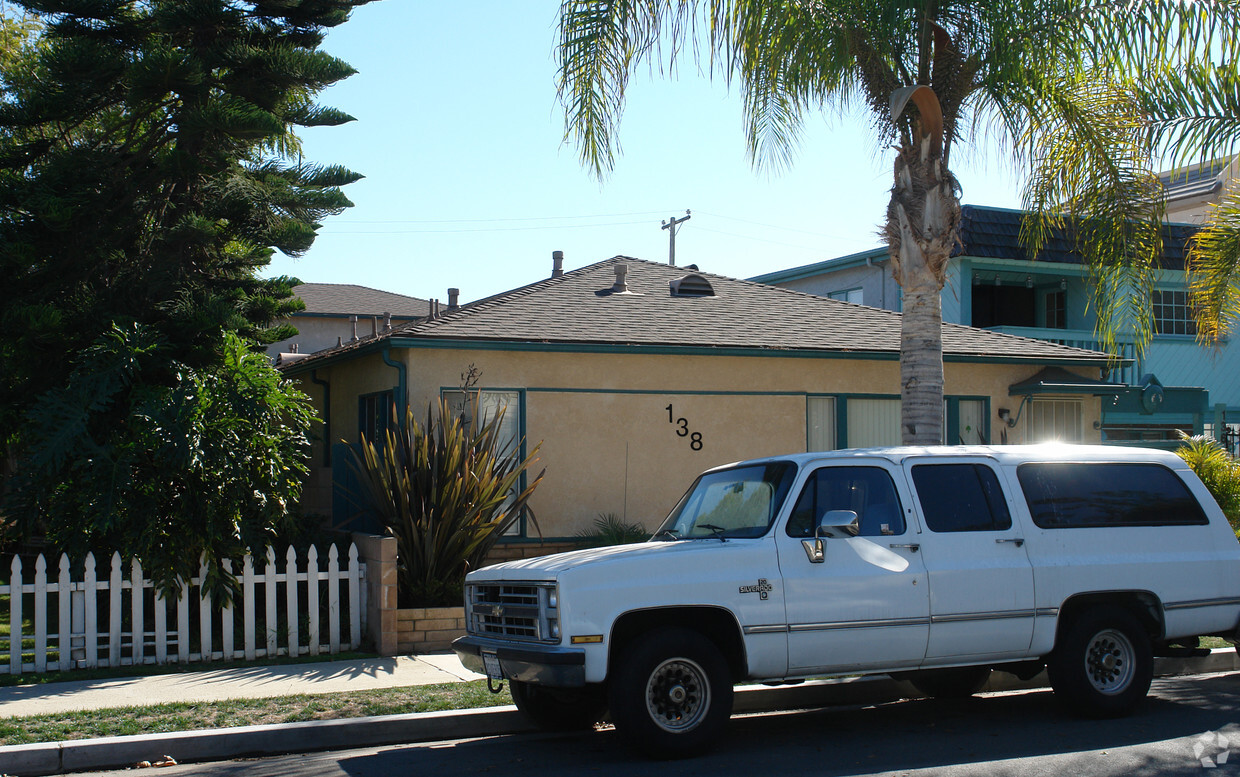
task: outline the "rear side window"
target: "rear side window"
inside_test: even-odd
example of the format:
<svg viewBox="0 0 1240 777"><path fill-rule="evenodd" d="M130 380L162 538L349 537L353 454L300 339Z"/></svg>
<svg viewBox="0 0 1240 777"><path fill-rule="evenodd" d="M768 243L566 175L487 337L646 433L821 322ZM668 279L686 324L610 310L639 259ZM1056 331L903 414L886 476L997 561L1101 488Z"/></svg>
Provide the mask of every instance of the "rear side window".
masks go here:
<svg viewBox="0 0 1240 777"><path fill-rule="evenodd" d="M989 467L981 464L949 464L916 465L912 469L912 476L928 529L934 532L995 531L1010 529L1011 518L997 477Z"/></svg>
<svg viewBox="0 0 1240 777"><path fill-rule="evenodd" d="M1019 466L1018 477L1035 525L1044 528L1066 528L1124 526L1198 525L1209 523L1206 515L1183 481L1171 470L1159 464L1096 463L1032 463Z"/></svg>

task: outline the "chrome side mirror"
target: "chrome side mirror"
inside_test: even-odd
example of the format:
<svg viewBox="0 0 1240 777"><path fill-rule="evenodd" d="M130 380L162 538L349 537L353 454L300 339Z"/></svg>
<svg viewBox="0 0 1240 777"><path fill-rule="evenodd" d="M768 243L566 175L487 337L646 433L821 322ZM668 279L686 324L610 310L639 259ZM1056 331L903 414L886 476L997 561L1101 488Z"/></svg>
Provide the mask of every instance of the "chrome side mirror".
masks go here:
<svg viewBox="0 0 1240 777"><path fill-rule="evenodd" d="M855 511L847 510L831 510L820 517L815 528L814 538L802 540L802 544L810 563L825 563L825 546L823 542L823 537L856 537L859 532L859 517Z"/></svg>

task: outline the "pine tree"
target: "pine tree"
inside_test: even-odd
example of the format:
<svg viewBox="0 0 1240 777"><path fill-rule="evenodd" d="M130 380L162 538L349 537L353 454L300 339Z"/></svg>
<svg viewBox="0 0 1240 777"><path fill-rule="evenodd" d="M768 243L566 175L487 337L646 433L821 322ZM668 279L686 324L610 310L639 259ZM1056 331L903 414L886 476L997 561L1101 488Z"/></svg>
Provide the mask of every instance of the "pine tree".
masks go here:
<svg viewBox="0 0 1240 777"><path fill-rule="evenodd" d="M271 324L300 306L290 298L295 279L256 277L277 249L295 257L310 248L321 219L352 205L338 188L361 177L343 168L295 162L296 128L342 124L352 117L312 103L313 94L355 72L347 64L318 50L325 30L346 20L350 10L365 0L145 0L26 0L18 3L44 25L34 56L9 79L0 111L0 274L5 283L0 319L5 334L0 367L0 405L10 410L0 431L11 437L17 411L25 412L36 395L65 382L70 360L118 321L152 326L190 367L217 362L221 333L230 330L260 344L292 334Z"/></svg>
<svg viewBox="0 0 1240 777"><path fill-rule="evenodd" d="M146 398L240 372L237 342L255 348L294 333L276 323L303 305L290 294L296 278L260 279L275 250L297 257L309 249L322 220L352 205L340 189L361 176L343 168L301 162L297 128L347 123L352 117L314 102L316 93L355 72L349 65L319 50L326 30L342 23L363 0L21 0L7 4L5 30L13 31L18 16L29 36L7 36L0 68L0 328L0 446L7 470L22 474L4 483L27 491L9 494L9 526L30 526L32 510L51 537L76 524L86 531L119 520L158 522L130 504L101 509L85 492L51 516L46 499L31 499L102 482L90 450L131 450ZM85 403L83 419L57 429L46 408L64 405L90 383L91 357L119 331L133 331L158 344L130 367L112 365L117 375L142 375ZM216 538L184 550L219 556L268 530L239 531L254 524L242 500L217 506L226 523L209 529ZM304 447L292 441L265 463L273 470L295 471ZM295 392L274 383L269 415L281 401L300 402ZM98 537L137 536L153 527L137 525L93 534ZM295 491L285 482L271 500L284 506ZM207 435L230 425L222 422L204 429Z"/></svg>

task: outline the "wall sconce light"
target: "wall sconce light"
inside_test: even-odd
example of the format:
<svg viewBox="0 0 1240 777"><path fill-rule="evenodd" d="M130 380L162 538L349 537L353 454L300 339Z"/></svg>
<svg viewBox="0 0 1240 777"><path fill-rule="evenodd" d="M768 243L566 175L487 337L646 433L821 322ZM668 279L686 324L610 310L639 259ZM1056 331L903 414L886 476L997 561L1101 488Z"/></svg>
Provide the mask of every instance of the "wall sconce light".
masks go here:
<svg viewBox="0 0 1240 777"><path fill-rule="evenodd" d="M979 274L973 272L972 279L972 285L976 286L980 285L981 279Z"/></svg>
<svg viewBox="0 0 1240 777"><path fill-rule="evenodd" d="M1000 277L996 274L994 282L994 285L997 287L1001 286L1001 281Z"/></svg>
<svg viewBox="0 0 1240 777"><path fill-rule="evenodd" d="M1061 279L1059 286L1060 290L1066 290L1067 282L1066 284L1066 279Z"/></svg>
<svg viewBox="0 0 1240 777"><path fill-rule="evenodd" d="M1031 275L1027 275L1025 283L1026 288L1030 289L1033 288L1033 281Z"/></svg>

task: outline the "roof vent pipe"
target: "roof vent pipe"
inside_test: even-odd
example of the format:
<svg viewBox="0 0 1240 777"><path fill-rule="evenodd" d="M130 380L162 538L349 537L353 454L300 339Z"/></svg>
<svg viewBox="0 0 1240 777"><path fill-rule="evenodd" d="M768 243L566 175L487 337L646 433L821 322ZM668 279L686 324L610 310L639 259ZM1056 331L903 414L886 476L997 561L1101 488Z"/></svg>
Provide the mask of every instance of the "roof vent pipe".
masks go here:
<svg viewBox="0 0 1240 777"><path fill-rule="evenodd" d="M384 331L389 333L392 329L392 314L389 312L385 312L384 317Z"/></svg>
<svg viewBox="0 0 1240 777"><path fill-rule="evenodd" d="M379 316L372 316L372 330L371 337L377 337L379 332Z"/></svg>
<svg viewBox="0 0 1240 777"><path fill-rule="evenodd" d="M562 250L556 250L552 252L553 264L552 278L560 277L563 273L563 262L564 256Z"/></svg>
<svg viewBox="0 0 1240 777"><path fill-rule="evenodd" d="M459 288L448 288L448 304L447 309L449 312L454 311L459 309L459 295L460 291Z"/></svg>
<svg viewBox="0 0 1240 777"><path fill-rule="evenodd" d="M627 282L627 278L628 268L627 264L622 263L618 263L614 266L615 274L615 281L612 288L612 293L628 293Z"/></svg>
<svg viewBox="0 0 1240 777"><path fill-rule="evenodd" d="M350 320L352 327L352 335L349 341L356 341L359 339L357 334L358 316L356 315L352 315L349 320Z"/></svg>

